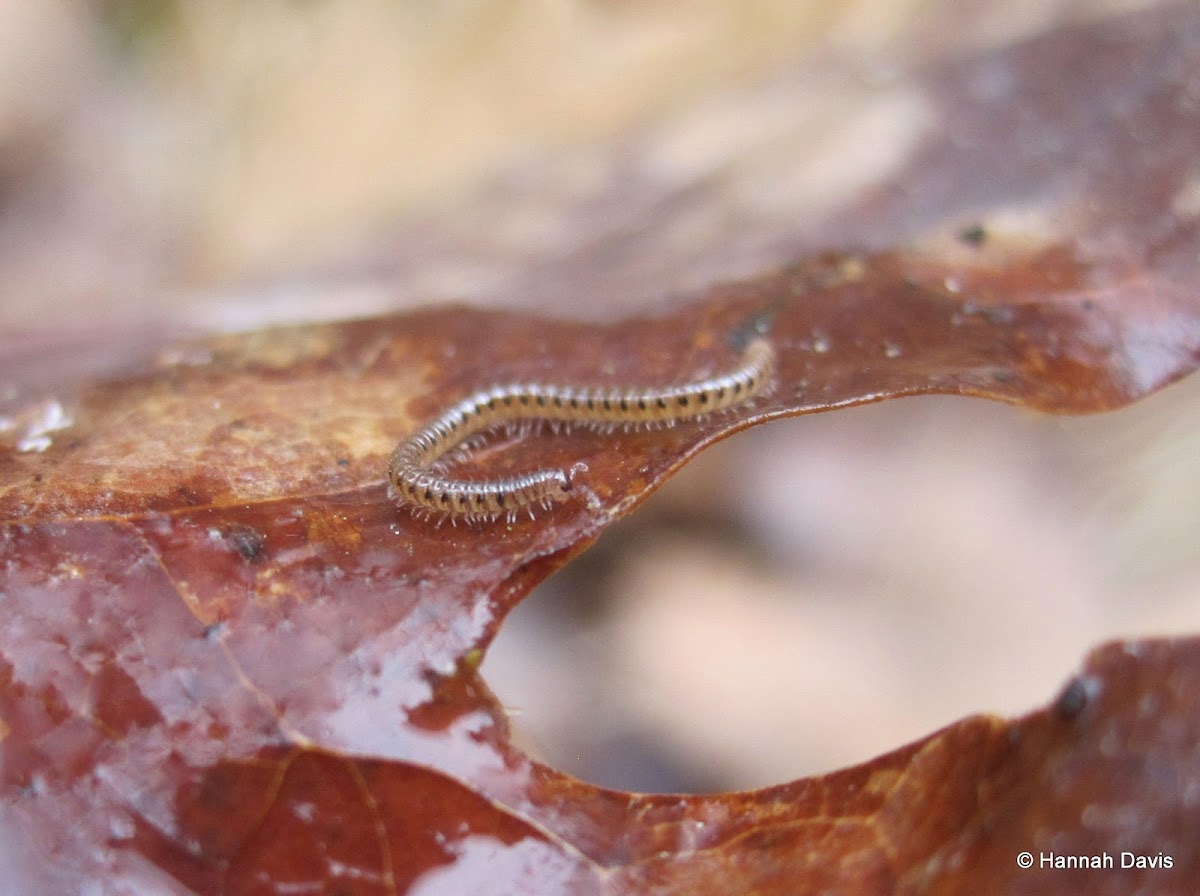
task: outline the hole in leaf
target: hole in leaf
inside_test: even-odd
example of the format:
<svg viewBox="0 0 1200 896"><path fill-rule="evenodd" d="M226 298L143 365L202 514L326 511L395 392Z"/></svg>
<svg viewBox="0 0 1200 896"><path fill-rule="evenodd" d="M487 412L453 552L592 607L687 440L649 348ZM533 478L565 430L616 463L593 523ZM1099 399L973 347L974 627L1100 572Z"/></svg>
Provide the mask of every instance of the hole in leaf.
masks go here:
<svg viewBox="0 0 1200 896"><path fill-rule="evenodd" d="M483 674L513 716L518 741L547 763L594 783L632 791L705 791L763 786L862 762L974 712L1020 715L1057 693L1089 646L1111 636L1191 631L1200 626L1200 607L1180 596L1200 580L1200 558L1175 535L1195 531L1195 513L1159 520L1157 541L1177 543L1174 559L1138 572L1138 531L1128 529L1130 502L1150 513L1187 482L1200 489L1200 425L1196 425L1200 386L1183 384L1123 412L1062 421L997 405L949 398L919 398L782 422L742 434L705 451L642 507L515 609L489 651Z"/></svg>

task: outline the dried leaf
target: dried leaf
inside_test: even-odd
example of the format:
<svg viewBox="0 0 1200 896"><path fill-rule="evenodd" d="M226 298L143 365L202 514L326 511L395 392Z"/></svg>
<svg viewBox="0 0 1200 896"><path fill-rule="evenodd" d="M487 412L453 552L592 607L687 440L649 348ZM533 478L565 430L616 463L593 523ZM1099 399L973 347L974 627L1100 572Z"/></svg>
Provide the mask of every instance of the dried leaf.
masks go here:
<svg viewBox="0 0 1200 896"><path fill-rule="evenodd" d="M1183 7L1061 31L929 74L949 128L928 137L899 176L798 235L775 229L795 263L726 285L702 286L656 315L597 325L526 313L450 309L177 343L126 375L8 399L0 425L0 845L0 879L11 892L77 892L95 880L110 892L572 893L1063 892L1187 892L1200 867L1195 841L1200 642L1120 644L1100 650L1052 707L1018 721L973 718L858 768L760 791L708 796L647 796L600 790L532 761L509 743L507 719L476 670L505 615L529 588L582 549L704 445L754 421L908 394L949 391L1071 413L1118 407L1196 367L1200 202L1195 202L1200 16ZM477 460L490 474L586 462L581 498L513 524L441 527L394 507L382 475L391 443L458 398L494 380L609 384L678 382L724 369L745 334L765 326L779 358L774 391L726 416L659 431L543 433L491 445ZM1102 873L1017 867L1021 850L1035 857L1130 853L1160 864ZM995 210L1003 202L1041 206L1040 231L1027 234ZM821 254L795 248L819 240L864 249Z"/></svg>

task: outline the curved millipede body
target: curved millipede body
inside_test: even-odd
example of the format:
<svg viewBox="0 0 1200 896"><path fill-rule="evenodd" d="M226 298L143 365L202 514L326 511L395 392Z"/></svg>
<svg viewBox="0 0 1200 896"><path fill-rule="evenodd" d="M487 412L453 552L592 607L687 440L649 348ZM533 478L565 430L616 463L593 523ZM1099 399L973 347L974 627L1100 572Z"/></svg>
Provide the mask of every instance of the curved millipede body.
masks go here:
<svg viewBox="0 0 1200 896"><path fill-rule="evenodd" d="M555 468L539 469L514 477L474 480L441 476L439 461L463 442L500 424L525 421L600 428L669 426L730 408L754 398L770 383L774 368L774 351L767 339L757 338L748 344L738 366L724 373L682 385L657 388L584 387L530 383L503 385L479 391L454 405L397 446L389 461L389 480L392 496L418 513L423 511L473 521L515 517L518 511L563 500L571 491L574 468L569 471Z"/></svg>

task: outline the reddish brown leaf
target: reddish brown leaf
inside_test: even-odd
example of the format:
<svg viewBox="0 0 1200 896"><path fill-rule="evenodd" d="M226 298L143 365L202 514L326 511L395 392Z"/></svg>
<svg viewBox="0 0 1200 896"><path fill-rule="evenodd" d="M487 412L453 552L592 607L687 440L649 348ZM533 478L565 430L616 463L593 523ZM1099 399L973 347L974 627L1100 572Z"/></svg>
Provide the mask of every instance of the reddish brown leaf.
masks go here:
<svg viewBox="0 0 1200 896"><path fill-rule="evenodd" d="M733 284L703 288L658 315L599 325L525 314L452 309L176 344L124 375L41 394L19 392L3 411L0 459L0 879L11 892L80 892L91 880L111 892L576 893L1057 892L1189 892L1196 873L1200 644L1190 640L1105 647L1052 708L1013 723L973 718L859 768L761 791L710 796L645 796L600 790L531 761L509 742L507 720L476 668L511 606L707 443L756 420L921 392L966 393L1062 412L1115 408L1191 371L1199 357L1197 177L1200 16L1184 7L1057 33L928 75L951 128L928 139L892 187L861 194L853 207L796 232L772 231L794 264ZM729 416L655 432L543 434L492 445L478 460L491 474L585 461L582 498L513 525L437 528L388 501L382 473L392 442L459 397L494 380L670 384L722 368L754 325L765 324L780 361L772 395ZM1173 867L1084 872L1017 868L1022 849L1035 855L1130 854L1171 858ZM1056 229L1026 239L978 212L1003 202L1043 200ZM796 249L820 242L872 248L824 255ZM601 252L570 267L579 278L599 265Z"/></svg>

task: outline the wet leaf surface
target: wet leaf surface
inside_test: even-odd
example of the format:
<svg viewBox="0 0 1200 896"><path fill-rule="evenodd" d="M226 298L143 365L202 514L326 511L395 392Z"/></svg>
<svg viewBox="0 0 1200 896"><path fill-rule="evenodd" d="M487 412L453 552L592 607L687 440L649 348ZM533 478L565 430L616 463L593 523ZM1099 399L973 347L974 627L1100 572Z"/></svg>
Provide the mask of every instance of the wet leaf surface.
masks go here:
<svg viewBox="0 0 1200 896"><path fill-rule="evenodd" d="M0 878L9 892L74 892L99 879L110 892L589 893L1022 892L1187 892L1200 867L1194 792L1200 784L1200 642L1188 640L1103 647L1051 707L1016 722L974 717L859 768L750 793L655 797L600 790L532 761L510 743L506 716L476 669L512 605L707 444L753 422L908 394L946 392L998 399L1054 412L1114 409L1192 371L1199 355L1200 16L1184 6L1051 33L913 79L942 112L904 167L800 232L771 219L745 235L776 263L715 286L725 246L700 285L648 316L588 323L546 313L454 308L171 343L139 365L38 393L21 354L8 367L13 388L0 412ZM530 520L466 528L417 519L388 500L383 471L392 443L458 398L495 381L669 385L726 368L746 334L764 329L779 356L773 391L729 415L652 432L547 432L499 440L470 464L492 475L586 462L578 497ZM591 245L561 267L513 284L546 308L574 273L578 307L614 287L593 276L625 253L651 252L643 231L627 246ZM1170 856L1173 865L1094 873L1016 867L1019 854ZM625 260L616 266L664 286L671 278ZM665 251L662 265L687 269L690 258Z"/></svg>

